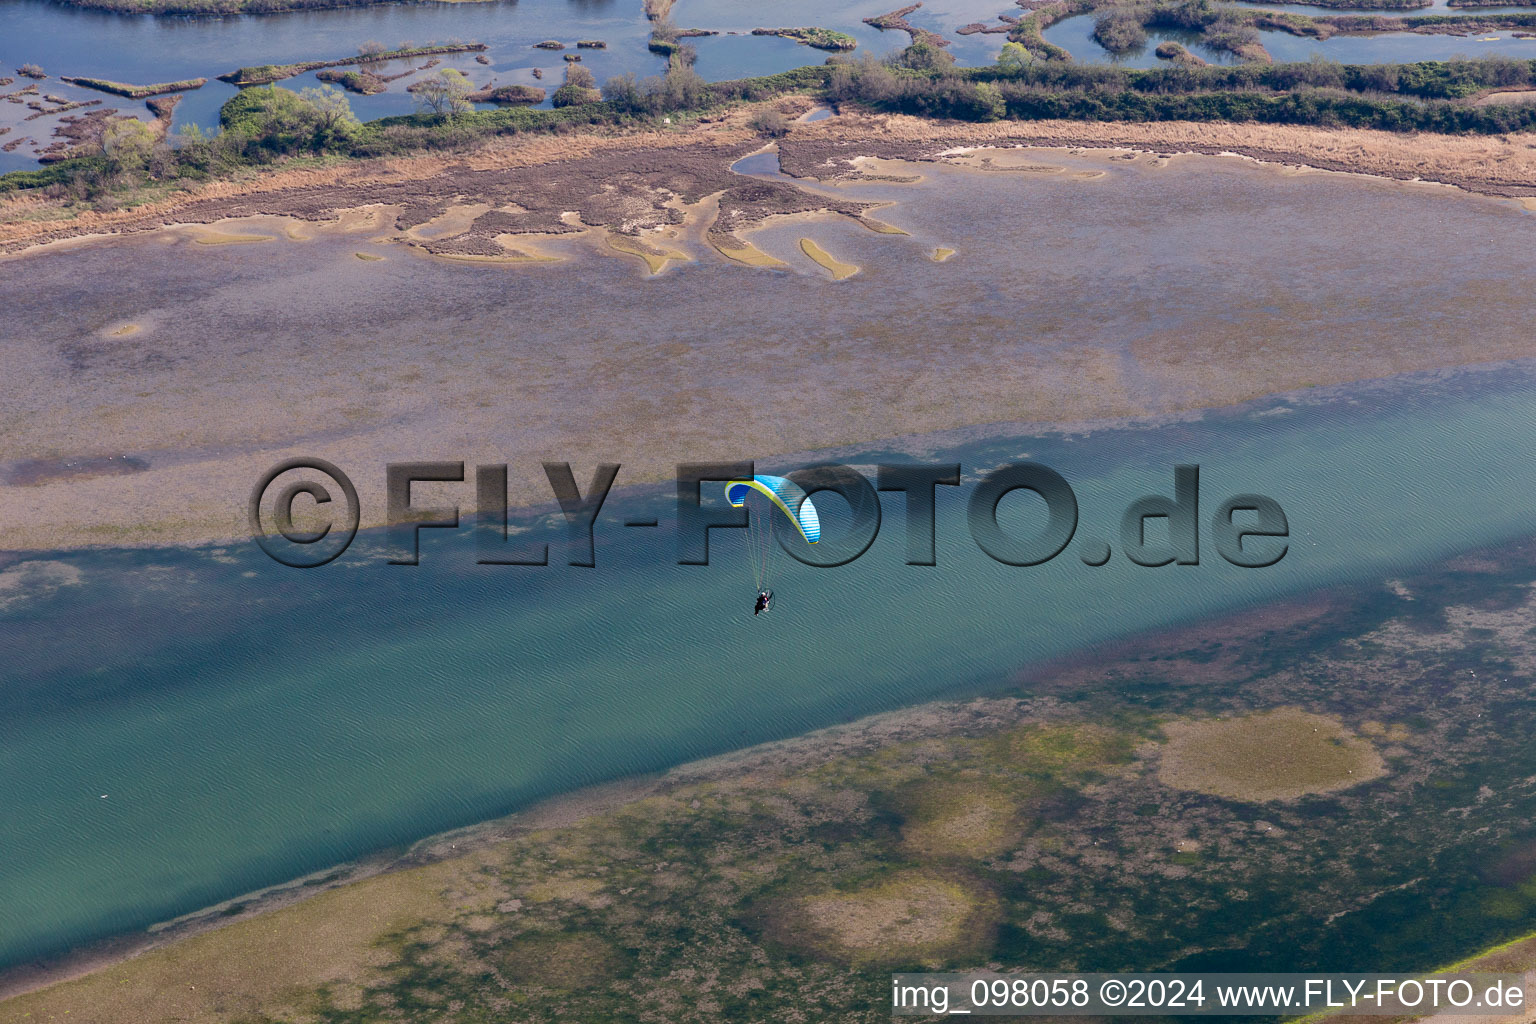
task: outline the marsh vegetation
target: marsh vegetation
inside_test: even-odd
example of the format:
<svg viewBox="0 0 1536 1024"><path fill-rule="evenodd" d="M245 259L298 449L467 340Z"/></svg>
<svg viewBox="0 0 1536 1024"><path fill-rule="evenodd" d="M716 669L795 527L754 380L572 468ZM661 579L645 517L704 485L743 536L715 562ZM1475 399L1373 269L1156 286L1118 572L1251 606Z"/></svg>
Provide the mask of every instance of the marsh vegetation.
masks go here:
<svg viewBox="0 0 1536 1024"><path fill-rule="evenodd" d="M758 28L753 30L753 35L770 35L793 39L813 48L838 52L853 50L857 44L855 38L844 32L818 27L796 27L794 28Z"/></svg>
<svg viewBox="0 0 1536 1024"><path fill-rule="evenodd" d="M921 71L902 62L855 62L833 68L826 91L832 100L861 102L882 109L926 116L968 120L1045 119L1116 121L1249 121L1410 131L1499 134L1536 127L1534 111L1514 105L1478 106L1459 101L1487 90L1527 87L1536 80L1533 61L1491 57L1400 65L1343 65L1319 59L1301 64L1198 65L1181 61L1179 66L1141 70L1036 60L976 69L948 68ZM1229 46L1241 48L1249 37L1241 25L1222 38Z"/></svg>

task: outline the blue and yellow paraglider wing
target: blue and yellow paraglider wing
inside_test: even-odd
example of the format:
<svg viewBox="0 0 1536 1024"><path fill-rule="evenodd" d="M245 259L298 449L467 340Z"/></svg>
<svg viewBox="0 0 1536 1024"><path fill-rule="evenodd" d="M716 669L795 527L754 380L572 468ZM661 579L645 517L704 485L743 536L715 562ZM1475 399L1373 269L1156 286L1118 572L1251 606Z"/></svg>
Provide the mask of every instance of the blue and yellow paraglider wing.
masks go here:
<svg viewBox="0 0 1536 1024"><path fill-rule="evenodd" d="M755 490L768 498L794 523L802 537L809 543L816 543L820 536L819 518L813 503L803 489L787 478L768 475L755 475L751 481L732 481L727 483L725 491L727 500L733 507L743 507L749 490Z"/></svg>

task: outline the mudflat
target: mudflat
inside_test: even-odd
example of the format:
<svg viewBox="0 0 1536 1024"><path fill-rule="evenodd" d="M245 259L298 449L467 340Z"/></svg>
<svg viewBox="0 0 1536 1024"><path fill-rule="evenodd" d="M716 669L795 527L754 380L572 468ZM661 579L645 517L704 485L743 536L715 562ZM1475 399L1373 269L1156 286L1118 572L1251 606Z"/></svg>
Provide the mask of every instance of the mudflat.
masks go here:
<svg viewBox="0 0 1536 1024"><path fill-rule="evenodd" d="M12 463L0 467L0 549L199 543L243 537L248 489L270 465L303 454L357 468L366 526L383 520L382 464L424 458L510 463L514 503L548 501L538 461L623 462L625 483L666 479L679 461L757 457L985 424L1061 424L1182 412L1299 388L1531 356L1528 225L1517 195L1536 178L1536 154L1502 138L1413 139L1382 133L1249 125L962 124L848 115L797 125L777 147L783 174L739 175L730 166L763 144L731 118L684 133L505 140L471 153L292 171L211 185L177 202L62 221L30 219L20 199L0 207L10 322L1 384ZM1507 198L1174 151L1231 152L1440 180ZM806 253L829 252L861 273L836 283ZM762 407L765 381L795 401ZM549 325L537 344L525 339L527 323ZM110 272L132 260L138 284ZM58 295L70 295L72 317L58 318ZM26 468L58 464L72 471L42 475Z"/></svg>

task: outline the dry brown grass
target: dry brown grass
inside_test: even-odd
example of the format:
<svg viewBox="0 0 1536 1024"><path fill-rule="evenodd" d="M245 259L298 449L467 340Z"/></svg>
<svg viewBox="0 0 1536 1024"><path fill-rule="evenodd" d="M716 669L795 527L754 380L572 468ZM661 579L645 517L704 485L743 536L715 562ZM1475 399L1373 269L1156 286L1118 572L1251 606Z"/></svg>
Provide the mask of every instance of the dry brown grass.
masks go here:
<svg viewBox="0 0 1536 1024"><path fill-rule="evenodd" d="M944 878L915 872L902 875L855 892L829 892L805 898L800 905L808 924L852 957L888 959L920 955L959 941L963 926L977 906L977 899L956 883Z"/></svg>
<svg viewBox="0 0 1536 1024"><path fill-rule="evenodd" d="M1164 728L1170 740L1162 755L1158 778L1170 787L1252 802L1295 799L1304 795L1340 791L1380 777L1387 771L1383 760L1370 742L1351 733L1336 719L1287 708L1238 717L1171 723Z"/></svg>
<svg viewBox="0 0 1536 1024"><path fill-rule="evenodd" d="M246 919L70 981L4 1002L4 1022L63 1020L84 1024L164 1024L168 1021L224 1022L257 1012L286 1012L303 1017L303 994L321 985L355 983L390 957L378 942L403 927L448 919L452 910L444 895L473 875L478 863L473 857L378 876L335 889L284 909Z"/></svg>

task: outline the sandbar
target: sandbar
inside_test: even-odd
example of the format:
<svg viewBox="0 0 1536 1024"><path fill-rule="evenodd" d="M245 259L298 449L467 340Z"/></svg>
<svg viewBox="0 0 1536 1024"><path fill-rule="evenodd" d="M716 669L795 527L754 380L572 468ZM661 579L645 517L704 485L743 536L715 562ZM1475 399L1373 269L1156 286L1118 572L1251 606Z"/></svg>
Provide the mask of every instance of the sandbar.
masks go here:
<svg viewBox="0 0 1536 1024"><path fill-rule="evenodd" d="M801 238L798 243L802 251L807 256L830 273L833 279L837 281L844 280L858 273L860 269L858 266L840 261L828 253L815 242L808 238Z"/></svg>

